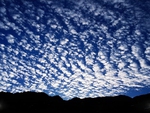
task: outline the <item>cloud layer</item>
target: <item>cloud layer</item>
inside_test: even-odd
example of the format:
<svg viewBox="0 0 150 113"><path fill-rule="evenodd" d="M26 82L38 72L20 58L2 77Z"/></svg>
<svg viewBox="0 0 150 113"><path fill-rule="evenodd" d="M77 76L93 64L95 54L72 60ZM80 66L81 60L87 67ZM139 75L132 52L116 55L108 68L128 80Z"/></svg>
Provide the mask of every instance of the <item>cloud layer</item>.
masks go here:
<svg viewBox="0 0 150 113"><path fill-rule="evenodd" d="M63 0L61 2L46 0L38 0L38 2L30 1L20 1L14 0L14 2L8 3L11 1L1 1L0 10L0 74L1 72L0 81L0 91L20 92L25 91L35 91L39 92L43 91L50 95L59 95L66 100L75 97L81 97L79 98L89 97L106 96L122 94L126 93L130 88L134 88L138 90L143 87L150 86L150 42L149 26L143 24L142 18L149 17L146 11L142 11L139 6L131 5L131 3L121 0L117 0L111 3L108 1L104 2L88 1L81 0L77 2L68 0L64 2Z"/></svg>

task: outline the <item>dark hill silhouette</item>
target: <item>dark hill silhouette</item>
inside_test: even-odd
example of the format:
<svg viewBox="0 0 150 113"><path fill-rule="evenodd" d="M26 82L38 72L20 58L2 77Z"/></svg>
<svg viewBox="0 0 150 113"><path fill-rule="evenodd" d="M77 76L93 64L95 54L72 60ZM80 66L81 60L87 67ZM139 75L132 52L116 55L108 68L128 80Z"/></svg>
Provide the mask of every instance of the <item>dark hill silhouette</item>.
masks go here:
<svg viewBox="0 0 150 113"><path fill-rule="evenodd" d="M133 98L131 98L127 96L122 95L113 97L108 97L88 98L83 99L75 98L74 98L70 100L66 101L61 98L58 96L51 97L44 93L38 93L30 92L18 93L14 94L1 92L0 95L0 113L32 113L36 112L47 113L88 113L86 112L95 113L150 113L150 94L138 96Z"/></svg>

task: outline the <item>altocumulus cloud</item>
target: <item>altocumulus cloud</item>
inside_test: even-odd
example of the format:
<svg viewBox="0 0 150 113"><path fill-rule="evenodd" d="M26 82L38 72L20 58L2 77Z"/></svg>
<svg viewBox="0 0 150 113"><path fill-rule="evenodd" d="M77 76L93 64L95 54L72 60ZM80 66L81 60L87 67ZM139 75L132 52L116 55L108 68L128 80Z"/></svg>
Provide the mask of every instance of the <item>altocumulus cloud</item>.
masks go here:
<svg viewBox="0 0 150 113"><path fill-rule="evenodd" d="M79 98L89 97L106 96L122 94L132 88L137 88L137 90L145 86L150 86L150 43L146 29L149 30L148 26L144 27L144 23L139 21L143 18L141 14L143 13L139 7L131 4L132 3L122 0L116 0L110 3L109 0L102 2L80 0L80 2L68 0L66 4L71 4L71 6L67 5L63 2L57 3L57 1L43 0L39 0L35 3L34 1L20 1L14 0L9 6L7 1L1 1L0 16L0 74L1 72L0 81L0 91L9 91L15 93L15 92L30 91L45 92L50 95L54 95L58 94L65 99L69 99L75 97L81 97ZM134 10L135 15L132 14Z"/></svg>

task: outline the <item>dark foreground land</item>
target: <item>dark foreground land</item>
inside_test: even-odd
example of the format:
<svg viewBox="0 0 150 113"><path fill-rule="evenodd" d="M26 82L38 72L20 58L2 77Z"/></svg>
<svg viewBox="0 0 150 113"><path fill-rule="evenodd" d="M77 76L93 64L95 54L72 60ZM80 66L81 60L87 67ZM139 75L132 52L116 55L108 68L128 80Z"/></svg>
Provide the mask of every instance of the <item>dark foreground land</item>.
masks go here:
<svg viewBox="0 0 150 113"><path fill-rule="evenodd" d="M1 92L0 95L0 113L150 113L150 94L139 96L132 98L131 98L127 96L123 96L96 98L87 98L83 99L75 98L71 100L66 101L62 100L59 96L51 97L47 95L44 93L36 93L30 92L18 93L14 94Z"/></svg>

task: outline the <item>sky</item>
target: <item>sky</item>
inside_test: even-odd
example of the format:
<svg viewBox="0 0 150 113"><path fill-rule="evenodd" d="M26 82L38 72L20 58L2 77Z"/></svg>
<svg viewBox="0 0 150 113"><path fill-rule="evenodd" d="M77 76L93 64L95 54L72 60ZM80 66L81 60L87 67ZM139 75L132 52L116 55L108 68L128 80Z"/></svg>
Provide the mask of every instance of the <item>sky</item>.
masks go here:
<svg viewBox="0 0 150 113"><path fill-rule="evenodd" d="M91 97L98 97L122 95L126 95L132 97L150 92L150 16L149 12L150 8L148 0L143 1L133 0L85 0L74 1L68 0L19 0L1 0L0 3L0 91L16 93L25 91L44 92L51 96L58 95L67 100L76 97L82 98Z"/></svg>

